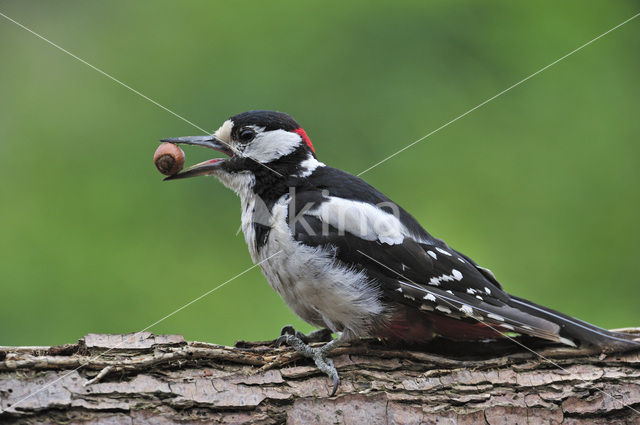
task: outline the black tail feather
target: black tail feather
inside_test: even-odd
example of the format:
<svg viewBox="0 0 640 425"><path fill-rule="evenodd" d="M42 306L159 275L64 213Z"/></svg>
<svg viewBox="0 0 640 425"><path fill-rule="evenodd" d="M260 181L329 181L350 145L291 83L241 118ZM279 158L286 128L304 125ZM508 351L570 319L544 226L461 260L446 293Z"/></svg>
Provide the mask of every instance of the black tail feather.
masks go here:
<svg viewBox="0 0 640 425"><path fill-rule="evenodd" d="M591 324L521 298L515 296L511 296L511 305L516 308L533 316L545 319L556 324L560 327L560 336L573 341L580 346L587 345L596 347L605 352L618 352L636 349L640 349L640 335L636 335L619 332L615 332L603 329Z"/></svg>

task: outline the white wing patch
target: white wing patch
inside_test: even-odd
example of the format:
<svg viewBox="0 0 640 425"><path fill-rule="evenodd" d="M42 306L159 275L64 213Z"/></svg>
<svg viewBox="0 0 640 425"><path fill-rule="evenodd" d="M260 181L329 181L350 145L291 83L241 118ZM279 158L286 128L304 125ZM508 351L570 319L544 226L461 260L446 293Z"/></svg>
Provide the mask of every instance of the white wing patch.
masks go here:
<svg viewBox="0 0 640 425"><path fill-rule="evenodd" d="M338 230L339 234L349 233L365 240L372 241L378 240L389 245L401 244L408 232L404 225L395 216L384 211L376 206L363 202L355 201L337 197L329 197L327 201L322 203L318 207L308 211L308 214L314 215Z"/></svg>

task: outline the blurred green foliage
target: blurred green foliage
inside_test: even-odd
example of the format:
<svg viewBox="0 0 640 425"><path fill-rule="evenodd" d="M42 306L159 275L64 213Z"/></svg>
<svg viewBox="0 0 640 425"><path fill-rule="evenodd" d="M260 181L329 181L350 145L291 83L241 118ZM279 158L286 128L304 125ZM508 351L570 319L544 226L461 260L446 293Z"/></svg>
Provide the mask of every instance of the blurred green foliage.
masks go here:
<svg viewBox="0 0 640 425"><path fill-rule="evenodd" d="M248 109L276 109L290 113L304 125L322 161L356 174L636 13L637 1L512 2L508 1L301 2L33 1L0 1L1 11L202 127L213 131L226 117ZM71 342L89 332L120 333L138 331L251 266L243 237L236 234L240 215L238 199L210 177L163 184L151 161L158 138L201 133L196 129L0 17L0 159L0 344L51 344ZM363 176L411 212L429 231L494 271L508 291L609 328L640 324L639 290L640 135L640 43L638 18ZM157 333L182 333L188 338L231 344L236 339L274 338L282 324L291 323L308 331L254 269L150 329ZM205 149L187 149L187 164L208 159Z"/></svg>

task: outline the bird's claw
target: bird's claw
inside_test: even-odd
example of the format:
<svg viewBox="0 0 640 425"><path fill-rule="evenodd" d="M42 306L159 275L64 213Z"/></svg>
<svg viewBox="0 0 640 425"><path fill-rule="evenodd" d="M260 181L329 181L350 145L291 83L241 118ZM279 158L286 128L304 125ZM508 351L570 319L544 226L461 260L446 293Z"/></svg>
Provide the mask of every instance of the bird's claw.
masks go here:
<svg viewBox="0 0 640 425"><path fill-rule="evenodd" d="M291 337L291 335L284 334L286 335L282 335L274 340L274 346L277 348L283 345L288 343L288 337Z"/></svg>
<svg viewBox="0 0 640 425"><path fill-rule="evenodd" d="M274 340L274 345L275 347L279 347L283 344L287 342L287 337L295 335L296 331L294 327L291 325L286 325L281 329L280 336Z"/></svg>
<svg viewBox="0 0 640 425"><path fill-rule="evenodd" d="M315 363L319 370L323 372L328 376L333 379L333 385L332 390L329 396L332 397L336 394L340 381L339 376L332 359L326 357L324 353L321 348L317 348L318 352L313 358Z"/></svg>
<svg viewBox="0 0 640 425"><path fill-rule="evenodd" d="M326 353L325 346L321 347L310 347L303 339L298 336L299 332L295 332L295 335L288 332L294 329L289 326L285 326L280 337L275 340L275 345L278 346L285 344L289 345L297 352L305 357L313 359L319 370L328 376L333 379L333 387L330 396L334 396L336 394L340 381L338 373L332 360L326 357Z"/></svg>
<svg viewBox="0 0 640 425"><path fill-rule="evenodd" d="M286 335L294 335L296 332L295 328L291 325L286 325L282 327L280 334L281 336Z"/></svg>

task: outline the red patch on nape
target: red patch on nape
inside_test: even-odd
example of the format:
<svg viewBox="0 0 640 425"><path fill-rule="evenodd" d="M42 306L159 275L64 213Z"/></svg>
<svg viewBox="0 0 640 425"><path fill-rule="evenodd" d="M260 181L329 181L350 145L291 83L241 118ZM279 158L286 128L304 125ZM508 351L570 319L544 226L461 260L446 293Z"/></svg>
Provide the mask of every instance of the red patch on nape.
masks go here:
<svg viewBox="0 0 640 425"><path fill-rule="evenodd" d="M303 128L299 128L292 131L297 134L298 134L315 154L315 150L312 144L310 139Z"/></svg>

